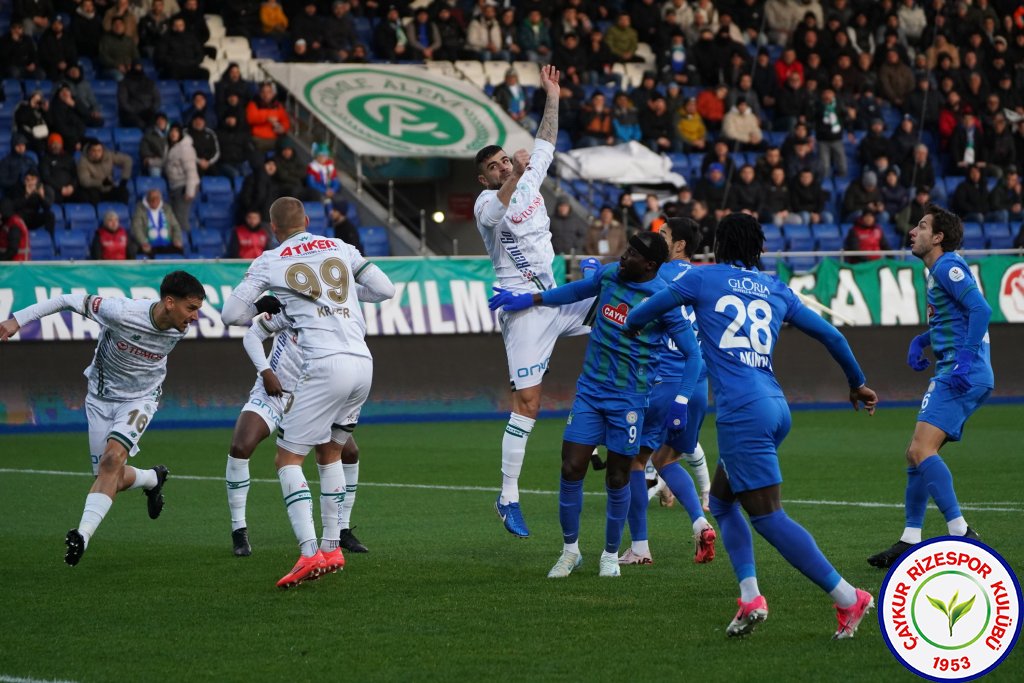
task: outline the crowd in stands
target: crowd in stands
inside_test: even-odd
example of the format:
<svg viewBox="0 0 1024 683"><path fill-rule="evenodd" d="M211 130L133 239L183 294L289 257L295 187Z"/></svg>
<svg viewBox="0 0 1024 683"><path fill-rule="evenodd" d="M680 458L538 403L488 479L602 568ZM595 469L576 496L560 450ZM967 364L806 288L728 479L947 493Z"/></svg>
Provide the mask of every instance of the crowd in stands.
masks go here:
<svg viewBox="0 0 1024 683"><path fill-rule="evenodd" d="M557 250L614 256L630 231L648 228L663 216L690 215L700 222L710 245L717 220L728 211L750 212L765 224L772 244L853 249L898 246L929 199L947 204L970 222L984 225L982 247L1024 246L1024 237L1013 229L1024 217L1019 167L1024 161L1024 8L1017 0L430 0L383 2L369 0L15 0L0 42L0 70L6 79L0 130L10 121L12 152L0 160L0 211L8 233L58 232L53 207L85 203L98 208L91 254L143 255L197 251L188 233L218 214L228 255L247 255L261 248L250 234L275 197L290 193L324 205L324 227L357 239L351 213L337 188L329 149L318 149L307 166L288 142L291 122L273 83L249 84L233 63L210 89L203 62L210 50L206 14L219 14L229 34L248 37L256 56L295 62L425 62L455 60L552 63L562 71L559 149L636 142L668 156L688 183L667 200L654 195L635 206L630 192L611 186L574 191L597 214L590 225L559 205L552 215ZM502 80L485 88L499 105L528 130L537 127L544 93L522 83L511 63ZM227 179L233 212L226 219L207 207L216 204L211 178ZM116 225L107 204L135 206ZM17 257L12 238L4 239L0 252ZM823 240L805 228L825 225Z"/></svg>

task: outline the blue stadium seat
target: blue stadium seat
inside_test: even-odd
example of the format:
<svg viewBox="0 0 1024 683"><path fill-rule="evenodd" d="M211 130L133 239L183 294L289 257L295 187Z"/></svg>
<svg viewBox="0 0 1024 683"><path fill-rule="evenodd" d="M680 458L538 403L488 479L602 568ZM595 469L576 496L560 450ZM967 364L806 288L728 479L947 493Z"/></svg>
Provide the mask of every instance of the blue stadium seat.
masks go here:
<svg viewBox="0 0 1024 683"><path fill-rule="evenodd" d="M368 47L368 48L374 44L374 24L368 17L353 17L356 31L359 41Z"/></svg>
<svg viewBox="0 0 1024 683"><path fill-rule="evenodd" d="M968 249L984 249L988 245L981 224L976 222L963 222L964 233L963 248Z"/></svg>
<svg viewBox="0 0 1024 683"><path fill-rule="evenodd" d="M789 238L787 243L789 251L814 251L817 247L816 240L808 235Z"/></svg>
<svg viewBox="0 0 1024 683"><path fill-rule="evenodd" d="M1013 241L1014 243L1014 236L1009 234L1003 235L994 235L989 238L989 249L1010 249L1014 248Z"/></svg>
<svg viewBox="0 0 1024 683"><path fill-rule="evenodd" d="M230 178L219 176L204 176L201 180L201 193L204 201L231 204L234 198L234 192Z"/></svg>
<svg viewBox="0 0 1024 683"><path fill-rule="evenodd" d="M30 256L31 260L35 261L56 260L55 248L48 231L44 229L36 229L30 231L29 241L31 253Z"/></svg>
<svg viewBox="0 0 1024 683"><path fill-rule="evenodd" d="M164 108L173 103L181 104L183 101L183 96L180 83L175 80L161 80L157 82L158 90L161 96L161 103Z"/></svg>
<svg viewBox="0 0 1024 683"><path fill-rule="evenodd" d="M110 202L101 202L96 206L97 217L100 223L107 212L112 210L117 214L122 226L126 228L130 227L131 217L131 213L128 205L120 203Z"/></svg>
<svg viewBox="0 0 1024 683"><path fill-rule="evenodd" d="M222 234L220 230L205 228L200 228L191 231L190 236L193 252L197 256L204 258L220 258L224 256L225 248Z"/></svg>
<svg viewBox="0 0 1024 683"><path fill-rule="evenodd" d="M790 240L795 239L812 239L812 233L810 225L786 225L783 230L786 238Z"/></svg>
<svg viewBox="0 0 1024 683"><path fill-rule="evenodd" d="M668 153L668 156L671 161L671 171L677 173L684 174L689 167L687 157L684 153Z"/></svg>
<svg viewBox="0 0 1024 683"><path fill-rule="evenodd" d="M150 189L159 189L163 194L165 201L168 196L168 191L165 179L161 177L140 176L135 179L135 186L136 194L141 200Z"/></svg>
<svg viewBox="0 0 1024 683"><path fill-rule="evenodd" d="M84 203L68 203L63 205L65 219L68 224L87 221L94 225L97 223L97 216L96 209L92 204Z"/></svg>
<svg viewBox="0 0 1024 683"><path fill-rule="evenodd" d="M279 43L273 38L257 36L250 38L250 46L252 50L254 58L261 59L269 59L275 61L283 61Z"/></svg>
<svg viewBox="0 0 1024 683"><path fill-rule="evenodd" d="M112 97L116 98L118 89L118 82L110 79L96 79L91 81L91 85L94 93L98 99L104 97Z"/></svg>
<svg viewBox="0 0 1024 683"><path fill-rule="evenodd" d="M843 247L843 238L838 235L826 235L817 238L817 249L820 251L841 251Z"/></svg>
<svg viewBox="0 0 1024 683"><path fill-rule="evenodd" d="M139 158L139 149L143 135L143 130L136 128L123 128L119 127L114 129L114 141L115 145L120 152L127 154L137 161Z"/></svg>
<svg viewBox="0 0 1024 683"><path fill-rule="evenodd" d="M113 148L114 142L114 132L112 128L85 128L85 138L93 138L99 140L106 148Z"/></svg>
<svg viewBox="0 0 1024 683"><path fill-rule="evenodd" d="M785 259L780 257L762 255L761 260L762 270L773 272L777 272L778 267L783 264L785 264Z"/></svg>
<svg viewBox="0 0 1024 683"><path fill-rule="evenodd" d="M309 201L303 202L304 208L310 222L309 231L315 234L322 235L326 235L329 225L324 206L321 202Z"/></svg>
<svg viewBox="0 0 1024 683"><path fill-rule="evenodd" d="M983 224L983 231L986 238L991 239L994 237L999 237L1011 235L1011 230L1010 226L1004 223L996 222L987 222Z"/></svg>
<svg viewBox="0 0 1024 683"><path fill-rule="evenodd" d="M556 143L556 151L565 152L571 151L573 147L571 137L568 132L563 129L559 129L557 134Z"/></svg>
<svg viewBox="0 0 1024 683"><path fill-rule="evenodd" d="M181 82L181 87L187 99L191 102L191 97L197 92L203 92L207 97L209 104L213 106L213 92L208 81L202 80L185 80Z"/></svg>
<svg viewBox="0 0 1024 683"><path fill-rule="evenodd" d="M181 260L187 257L181 254L166 253L168 254L155 254L154 256L155 260Z"/></svg>
<svg viewBox="0 0 1024 683"><path fill-rule="evenodd" d="M90 256L90 244L91 238L84 232L76 230L69 230L62 232L57 232L57 245L61 258L65 260L87 260Z"/></svg>
<svg viewBox="0 0 1024 683"><path fill-rule="evenodd" d="M814 238L819 240L824 238L841 237L839 226L835 224L815 224L811 226L811 233Z"/></svg>
<svg viewBox="0 0 1024 683"><path fill-rule="evenodd" d="M363 247L365 256L369 257L384 256L390 256L391 252L388 232L386 227L378 226L363 226L358 229Z"/></svg>
<svg viewBox="0 0 1024 683"><path fill-rule="evenodd" d="M817 257L809 256L811 257L791 257L787 259L789 266L796 271L808 271L813 269L818 263L820 259Z"/></svg>
<svg viewBox="0 0 1024 683"><path fill-rule="evenodd" d="M353 203L348 203L346 210L346 216L349 222L355 227L360 227L361 221L357 207Z"/></svg>
<svg viewBox="0 0 1024 683"><path fill-rule="evenodd" d="M29 95L39 89L48 100L52 94L53 84L52 80L40 79L25 79L22 84L23 89L26 95Z"/></svg>
<svg viewBox="0 0 1024 683"><path fill-rule="evenodd" d="M957 187L965 180L963 176L945 176L945 187L947 196L950 197L955 193Z"/></svg>
<svg viewBox="0 0 1024 683"><path fill-rule="evenodd" d="M2 87L4 98L8 103L12 103L12 107L17 105L17 104L24 96L20 79L4 79Z"/></svg>

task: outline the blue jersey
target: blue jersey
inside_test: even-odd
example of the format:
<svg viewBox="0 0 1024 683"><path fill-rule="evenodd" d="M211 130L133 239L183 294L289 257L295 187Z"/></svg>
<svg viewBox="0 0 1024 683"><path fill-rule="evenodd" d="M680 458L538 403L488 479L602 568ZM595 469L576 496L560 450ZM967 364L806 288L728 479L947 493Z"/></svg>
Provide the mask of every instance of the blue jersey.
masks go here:
<svg viewBox="0 0 1024 683"><path fill-rule="evenodd" d="M927 312L931 346L936 358L935 377L942 377L950 374L956 365L956 356L959 348L963 348L968 337L969 312L965 304L965 297L981 295L974 277L964 259L954 252L946 252L932 265L927 282ZM969 379L974 386L994 387L994 377L991 364L989 335L986 329L978 347L977 359L981 361L972 363Z"/></svg>
<svg viewBox="0 0 1024 683"><path fill-rule="evenodd" d="M628 313L652 295L667 288L667 283L658 276L646 282L630 282L620 278L618 264L609 264L591 278L542 292L544 304L559 305L596 296L596 313L585 354L583 370L578 385L595 392L609 392L642 396L649 394L657 376L659 360L665 345L664 337L671 334L687 353L699 356L690 323L676 307L632 337L623 334ZM696 372L687 372L679 390L688 397L696 381Z"/></svg>
<svg viewBox="0 0 1024 683"><path fill-rule="evenodd" d="M784 396L773 372L772 353L782 325L804 307L795 294L782 282L755 269L746 269L729 265L711 265L692 269L669 284L670 289L681 303L692 306L701 332L701 350L711 379L719 416L735 410L759 398Z"/></svg>
<svg viewBox="0 0 1024 683"><path fill-rule="evenodd" d="M659 375L661 380L666 381L681 377L684 373L685 364L689 362L699 362L695 359L687 360L679 350L677 346L670 336L665 335L666 350L661 354L661 363L659 367ZM691 262L680 260L674 260L663 264L659 270L659 277L667 283L671 282L681 276L695 266ZM688 319L699 341L700 337L692 307L684 305L680 307L681 314ZM706 367L701 359L701 369L697 381L703 381L707 375Z"/></svg>

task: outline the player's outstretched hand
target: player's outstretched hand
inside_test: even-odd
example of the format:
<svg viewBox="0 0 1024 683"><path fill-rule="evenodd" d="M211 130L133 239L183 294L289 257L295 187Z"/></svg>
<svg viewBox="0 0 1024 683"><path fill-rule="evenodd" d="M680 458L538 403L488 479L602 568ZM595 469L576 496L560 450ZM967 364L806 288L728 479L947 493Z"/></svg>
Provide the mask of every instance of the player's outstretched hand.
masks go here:
<svg viewBox="0 0 1024 683"><path fill-rule="evenodd" d="M956 359L957 363L954 367L949 380L950 385L956 393L963 394L970 390L971 384L969 376L973 359L975 354L968 350L962 349L957 354Z"/></svg>
<svg viewBox="0 0 1024 683"><path fill-rule="evenodd" d="M496 294L490 298L488 302L490 310L494 310L503 309L510 312L523 310L533 305L533 295L529 293L516 293L497 287L492 287Z"/></svg>
<svg viewBox="0 0 1024 683"><path fill-rule="evenodd" d="M269 314L273 315L279 313L282 309L281 303L279 299L271 295L267 295L256 301L254 305L257 311L262 314Z"/></svg>
<svg viewBox="0 0 1024 683"><path fill-rule="evenodd" d="M850 390L850 400L855 410L859 411L861 403L869 415L873 416L878 402L877 394L871 389L865 385Z"/></svg>
<svg viewBox="0 0 1024 683"><path fill-rule="evenodd" d="M284 392L280 381L274 372L268 368L261 373L262 379L266 393L271 396L282 396Z"/></svg>
<svg viewBox="0 0 1024 683"><path fill-rule="evenodd" d="M0 342L7 340L19 331L20 326L16 319L12 317L0 324Z"/></svg>
<svg viewBox="0 0 1024 683"><path fill-rule="evenodd" d="M921 335L913 338L908 349L907 362L908 366L917 371L922 371L930 365L930 360L923 356L925 345L925 339L921 339L928 335Z"/></svg>
<svg viewBox="0 0 1024 683"><path fill-rule="evenodd" d="M559 83L560 77L560 72L552 65L546 65L541 68L540 77L541 83L548 98L554 97L557 98L560 93L560 87Z"/></svg>
<svg viewBox="0 0 1024 683"><path fill-rule="evenodd" d="M579 264L582 276L585 280L592 277L600 270L602 264L601 264L600 260L594 257L588 257L581 260L580 264Z"/></svg>
<svg viewBox="0 0 1024 683"><path fill-rule="evenodd" d="M686 429L688 418L688 405L680 400L682 397L677 396L675 401L671 405L665 426L669 432L680 432Z"/></svg>

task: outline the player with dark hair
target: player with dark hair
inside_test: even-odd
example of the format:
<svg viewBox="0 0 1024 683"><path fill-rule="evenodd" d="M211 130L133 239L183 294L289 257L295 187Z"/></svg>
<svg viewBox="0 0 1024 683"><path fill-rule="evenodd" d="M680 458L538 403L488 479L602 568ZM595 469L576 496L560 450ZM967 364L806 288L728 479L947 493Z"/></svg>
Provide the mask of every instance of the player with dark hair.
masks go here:
<svg viewBox="0 0 1024 683"><path fill-rule="evenodd" d="M835 599L838 624L834 639L851 638L873 602L872 596L845 581L822 554L811 535L782 509L778 449L791 427L790 411L773 371L772 354L782 325L785 321L822 343L842 368L850 385L849 398L856 410L862 402L870 415L874 412L878 396L864 384L864 376L844 336L803 304L784 283L757 270L764 239L761 227L754 217L736 212L725 217L716 230L715 265L691 269L631 312L625 325L629 331L640 330L656 317L688 304L694 311L702 339L702 351L715 392L720 459L711 486L710 506L740 585L739 610L727 628L728 636L747 635L768 616L767 602L758 589L750 530L740 511L742 505L755 529L795 567Z"/></svg>
<svg viewBox="0 0 1024 683"><path fill-rule="evenodd" d="M499 145L488 145L475 155L479 182L485 187L476 200L474 210L477 226L501 287L511 291L526 293L543 291L556 286L552 266L554 252L551 243L550 223L541 189L553 156L557 134L560 86L558 70L550 65L541 68L541 83L546 95L546 102L532 154L521 148L510 157ZM529 537L529 531L520 507L518 481L524 462L527 442L541 407L541 384L558 337L586 334L589 330L585 322L590 306L590 302L578 302L560 309L540 308L522 312L503 311L498 318L505 346L512 391L512 410L502 438L502 488L494 506L507 531L518 537Z"/></svg>
<svg viewBox="0 0 1024 683"><path fill-rule="evenodd" d="M936 369L923 398L911 442L906 451L907 483L905 494L905 529L899 541L889 548L868 558L869 564L882 568L890 567L904 552L920 541L928 498L932 498L944 517L950 535L978 538L977 533L969 527L961 514L950 471L938 452L946 442L960 440L966 420L987 400L994 386L988 329L991 309L983 296L967 263L956 252L963 240L963 224L958 216L931 203L918 224L909 233L912 253L923 261L928 270L927 303L929 330L911 340L907 358L908 365L916 371L924 371L930 364L923 351L930 346L936 358Z"/></svg>
<svg viewBox="0 0 1024 683"><path fill-rule="evenodd" d="M698 438L707 407L707 374L700 356L685 360L670 337L665 337L658 370L658 378L653 387L645 417L639 453L632 463L630 478L630 505L628 517L631 546L619 559L619 564L649 564L653 562L647 535L647 518L648 498L645 471L653 453L653 466L672 494L680 501L690 518L695 545L694 562L707 563L714 559L716 534L704 515L710 484L706 463ZM659 231L668 248L669 260L659 268L659 277L667 283L679 278L694 265L689 260L700 245L701 235L699 225L690 218L675 217L665 220ZM700 365L697 383L687 407L688 417L685 429L669 431L665 424L665 419L676 396L676 389L687 363L696 363ZM683 458L695 469L700 495L695 490L693 481L678 462ZM682 307L681 312L694 326L695 318L687 307Z"/></svg>
<svg viewBox="0 0 1024 683"><path fill-rule="evenodd" d="M74 294L57 296L15 312L10 319L0 324L0 341L6 341L24 325L54 313L72 311L99 323L102 329L92 362L83 374L89 379L85 405L89 429L89 446L95 480L90 489L79 525L66 534L65 563L76 566L117 494L124 490L140 488L146 492L149 517L156 520L164 506L162 490L169 472L163 464L143 471L127 464L128 458L137 454L141 437L156 413L167 368L167 356L185 335L190 323L196 321L206 295L203 286L195 277L184 271L172 271L160 283L160 300L133 299Z"/></svg>
<svg viewBox="0 0 1024 683"><path fill-rule="evenodd" d="M578 542L583 498L583 483L595 446L604 445L608 448L606 476L607 502L606 544L599 563L599 576L619 577L618 551L631 496L629 482L631 462L639 450L649 395L655 381L666 334L672 338L686 359L699 359L699 351L691 326L678 308L630 339L621 334L629 311L668 285L657 275L668 254L666 242L657 235L649 232L632 236L618 264L608 264L591 277L538 293L516 293L498 288L490 301L491 309L503 308L507 312L520 311L535 306L564 306L596 297L597 313L585 354L583 370L577 384L577 394L563 436L559 505L564 544L562 554L548 574L549 578L565 578L583 561ZM701 365L691 361L675 385L676 393L668 418L671 430L680 431L686 428L687 408Z"/></svg>

